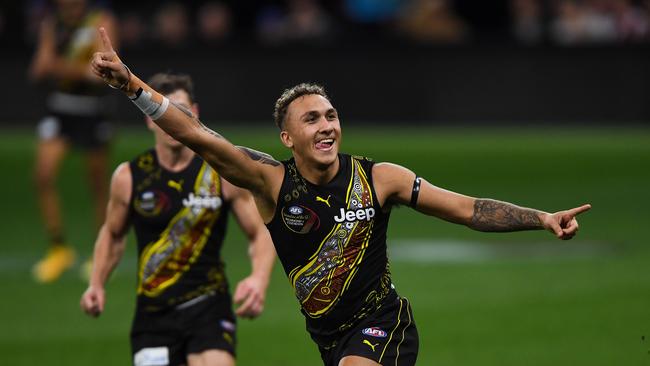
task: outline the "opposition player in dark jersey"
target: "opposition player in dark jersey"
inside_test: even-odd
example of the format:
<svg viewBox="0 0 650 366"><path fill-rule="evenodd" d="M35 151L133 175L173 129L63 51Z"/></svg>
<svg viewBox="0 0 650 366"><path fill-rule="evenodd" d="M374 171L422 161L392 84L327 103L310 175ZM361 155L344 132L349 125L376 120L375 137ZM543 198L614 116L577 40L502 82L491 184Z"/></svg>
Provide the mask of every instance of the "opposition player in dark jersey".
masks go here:
<svg viewBox="0 0 650 366"><path fill-rule="evenodd" d="M232 185L191 150L172 138L147 118L147 124L155 136L155 147L142 153L130 162L123 163L116 169L112 181L106 221L102 227L95 245L94 266L89 287L81 298L81 308L90 315L98 316L104 309L104 284L122 256L129 226L135 230L139 258L137 272L138 277L136 311L131 332L131 341L134 365L234 365L235 347L235 319L223 263L220 256L227 224L228 215L232 211L249 240L252 269L251 275L239 283L234 294L234 301L240 304L236 315L253 318L259 315L263 308L266 289L275 255L269 234L257 212L250 192ZM194 103L191 80L186 75L158 74L149 81L172 101L196 113L198 109Z"/></svg>
<svg viewBox="0 0 650 366"><path fill-rule="evenodd" d="M192 112L169 101L130 72L112 49L108 36L101 30L105 50L94 55L92 69L110 85L120 89L146 114L152 116L156 124L199 154L234 184L249 189L253 194L259 211L271 233L279 258L293 286L307 323L307 329L318 346L325 365L414 365L418 350L418 336L409 302L397 294L391 283L386 251L386 231L391 208L396 205L408 205L420 212L482 231L549 230L561 239L569 239L577 233L578 224L574 216L589 209L589 204L552 214L495 200L473 198L436 187L405 168L391 163L374 163L366 159L338 153L341 131L338 115L321 86L302 84L285 91L275 104L275 121L280 129L280 141L292 151L293 158L280 163L268 155L246 148L234 146L220 135L204 126Z"/></svg>
<svg viewBox="0 0 650 366"><path fill-rule="evenodd" d="M77 147L83 152L88 170L87 175L95 207L96 224L102 223L108 190L108 155L107 144L111 135L110 127L105 120L103 103L101 97L105 92L102 81L90 72L89 64L92 54L97 50L100 41L96 34L96 27L103 26L109 30L113 29L113 17L104 10L94 9L83 0L56 0L56 12L42 21L37 48L30 70L30 76L35 81L50 81L54 89L46 99L47 114L38 125L38 142L35 166L35 178L39 203L50 245L46 254L33 268L34 278L41 283L52 282L75 263L75 250L67 244L64 234L59 198L55 187L60 165L70 147Z"/></svg>

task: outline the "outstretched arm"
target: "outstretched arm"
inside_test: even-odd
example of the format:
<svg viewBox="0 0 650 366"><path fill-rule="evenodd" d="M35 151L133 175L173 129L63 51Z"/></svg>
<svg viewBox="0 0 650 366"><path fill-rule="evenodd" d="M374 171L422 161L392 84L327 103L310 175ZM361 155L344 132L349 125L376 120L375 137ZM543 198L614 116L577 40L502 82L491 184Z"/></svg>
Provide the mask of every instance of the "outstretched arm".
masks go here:
<svg viewBox="0 0 650 366"><path fill-rule="evenodd" d="M475 230L489 232L504 232L545 229L553 233L560 239L566 240L572 238L577 232L578 228L577 215L590 209L591 205L585 205L568 210L551 213L517 206L510 203L489 199L474 198L436 187L421 178L419 190L414 208L423 213L441 218L448 221L465 225ZM416 176L413 172L400 166L388 163L375 164L373 171L373 176L376 190L382 205L400 204L405 206L412 203L414 183Z"/></svg>
<svg viewBox="0 0 650 366"><path fill-rule="evenodd" d="M126 235L129 227L128 218L128 207L130 199L132 180L128 163L122 163L116 170L113 176L111 184L110 198L107 206L106 219L99 232L95 245L93 260L93 268L88 288L81 297L80 304L82 310L90 316L97 317L103 312L105 301L105 284L122 257L126 243Z"/></svg>
<svg viewBox="0 0 650 366"><path fill-rule="evenodd" d="M275 201L281 180L273 179L282 177L284 167L269 155L247 148L236 147L220 135L208 128L187 109L169 102L165 97L154 90L136 76L132 74L119 58L111 46L111 42L104 28L99 29L105 51L94 53L92 64L92 71L111 86L122 90L142 111L150 116L164 131L196 152L230 182L236 185L250 190L254 193L261 212L265 217L271 217L275 206Z"/></svg>
<svg viewBox="0 0 650 366"><path fill-rule="evenodd" d="M239 305L236 311L236 315L248 318L255 318L263 311L266 291L269 281L276 254L270 235L256 209L252 196L248 191L234 186L226 181L223 181L224 196L231 202L233 211L238 222L249 242L248 252L251 260L251 274L239 282L234 293L234 302Z"/></svg>

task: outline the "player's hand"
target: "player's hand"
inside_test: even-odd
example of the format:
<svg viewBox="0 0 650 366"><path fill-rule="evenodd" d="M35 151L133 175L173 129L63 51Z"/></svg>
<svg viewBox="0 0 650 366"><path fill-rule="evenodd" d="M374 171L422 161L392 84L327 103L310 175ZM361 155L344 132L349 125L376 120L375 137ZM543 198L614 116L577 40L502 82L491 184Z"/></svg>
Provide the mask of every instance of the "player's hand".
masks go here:
<svg viewBox="0 0 650 366"><path fill-rule="evenodd" d="M255 277L251 275L238 283L234 296L234 302L239 305L235 311L237 316L251 319L260 315L264 308L265 295L267 283L259 278Z"/></svg>
<svg viewBox="0 0 650 366"><path fill-rule="evenodd" d="M104 80L109 85L115 88L119 88L127 84L130 78L130 73L117 55L112 46L111 41L104 27L100 27L99 32L102 42L102 51L94 53L91 63L91 69L94 74Z"/></svg>
<svg viewBox="0 0 650 366"><path fill-rule="evenodd" d="M577 232L579 227L576 216L591 209L591 204L586 204L579 207L550 214L545 216L543 220L544 227L551 232L556 235L557 238L564 240L570 240Z"/></svg>
<svg viewBox="0 0 650 366"><path fill-rule="evenodd" d="M82 296L80 302L81 309L90 316L94 317L98 317L102 313L104 309L105 299L105 292L103 288L99 288L91 285L87 289Z"/></svg>

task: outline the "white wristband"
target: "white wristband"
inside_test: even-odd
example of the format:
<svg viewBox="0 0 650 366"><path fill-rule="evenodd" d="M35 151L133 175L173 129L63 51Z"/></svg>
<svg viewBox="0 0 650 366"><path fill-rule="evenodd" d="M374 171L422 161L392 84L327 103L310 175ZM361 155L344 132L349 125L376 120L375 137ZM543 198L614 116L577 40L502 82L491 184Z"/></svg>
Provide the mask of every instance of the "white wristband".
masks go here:
<svg viewBox="0 0 650 366"><path fill-rule="evenodd" d="M156 120L162 116L166 111L168 108L170 102L168 98L163 96L162 104L160 106L151 116L152 120Z"/></svg>
<svg viewBox="0 0 650 366"><path fill-rule="evenodd" d="M136 97L131 101L144 113L154 120L160 118L166 111L169 106L169 99L163 96L162 103L160 104L152 100L152 95L150 92L142 90L141 92L139 89L139 93L136 93Z"/></svg>

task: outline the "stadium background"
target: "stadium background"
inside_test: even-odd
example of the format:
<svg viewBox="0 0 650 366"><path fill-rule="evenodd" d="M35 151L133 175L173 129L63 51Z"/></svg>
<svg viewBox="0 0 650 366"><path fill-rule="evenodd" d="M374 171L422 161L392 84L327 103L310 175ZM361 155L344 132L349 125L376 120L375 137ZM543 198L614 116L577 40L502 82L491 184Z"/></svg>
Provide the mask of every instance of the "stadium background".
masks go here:
<svg viewBox="0 0 650 366"><path fill-rule="evenodd" d="M122 56L137 74L146 77L160 70L186 71L194 76L203 120L233 141L285 158L270 118L273 103L282 89L301 81L320 81L328 88L341 115L344 129L343 151L403 164L440 186L471 195L496 198L550 211L590 202L595 208L581 217L582 231L572 242L557 242L547 233L483 234L399 209L394 212L388 239L395 284L402 295L411 298L421 338L420 365L557 365L650 365L650 252L648 240L650 170L648 2L603 0L564 1L506 0L478 3L467 0L407 1L266 1L252 2L101 2L114 10L120 23ZM72 270L54 285L38 286L30 279L29 267L41 254L45 244L31 182L35 125L45 109L43 99L48 86L28 84L25 76L33 48L34 27L46 9L44 0L3 4L0 8L0 76L5 90L0 101L0 193L2 200L0 266L0 365L112 365L129 363L128 333L133 307L135 252L132 237L123 261L108 286L107 310L97 321L80 313L77 300L86 286ZM239 365L311 365L319 362L288 284L278 264L268 295L266 311L259 320L240 322ZM67 233L72 244L88 256L95 236L81 162L75 153L64 163L60 180ZM106 102L118 127L112 155L113 166L150 146L153 140L135 109L120 96L108 92ZM232 226L224 253L232 283L248 272L242 235Z"/></svg>

